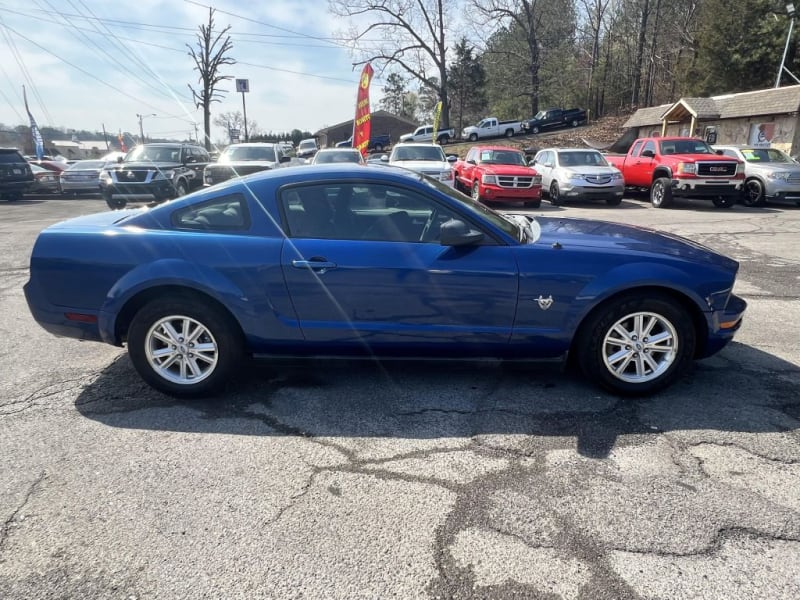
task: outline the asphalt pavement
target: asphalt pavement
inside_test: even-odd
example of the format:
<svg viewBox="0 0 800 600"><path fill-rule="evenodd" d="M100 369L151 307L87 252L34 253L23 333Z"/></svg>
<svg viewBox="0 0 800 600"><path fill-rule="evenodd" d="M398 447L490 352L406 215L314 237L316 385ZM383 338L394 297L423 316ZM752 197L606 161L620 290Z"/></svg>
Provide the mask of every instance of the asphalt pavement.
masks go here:
<svg viewBox="0 0 800 600"><path fill-rule="evenodd" d="M792 204L721 210L704 201L679 201L674 209L653 209L643 199L626 198L618 209L591 203L552 207L546 201L532 214L587 217L653 227L689 237L741 261L737 291L750 305L735 342L715 357L697 363L691 373L665 392L645 400L620 399L555 366L433 362L260 362L250 365L218 400L179 401L153 391L136 375L123 349L51 336L32 321L23 296L31 248L39 230L61 219L106 209L102 198L41 197L0 204L0 329L3 338L0 390L0 599L342 598L785 599L800 598L800 392L800 209Z"/></svg>

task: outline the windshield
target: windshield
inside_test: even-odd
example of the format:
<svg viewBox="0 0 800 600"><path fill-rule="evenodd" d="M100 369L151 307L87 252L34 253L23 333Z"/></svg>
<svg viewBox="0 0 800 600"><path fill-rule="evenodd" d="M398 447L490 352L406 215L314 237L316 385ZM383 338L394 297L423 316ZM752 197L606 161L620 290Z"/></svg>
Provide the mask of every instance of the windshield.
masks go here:
<svg viewBox="0 0 800 600"><path fill-rule="evenodd" d="M524 154L520 152L509 150L484 150L480 152L479 162L483 164L495 164L510 165L527 166L525 159Z"/></svg>
<svg viewBox="0 0 800 600"><path fill-rule="evenodd" d="M666 140L659 142L660 152L662 155L671 154L716 154L707 143L701 140Z"/></svg>
<svg viewBox="0 0 800 600"><path fill-rule="evenodd" d="M165 162L180 162L180 148L164 146L137 146L126 155L124 162L142 161Z"/></svg>
<svg viewBox="0 0 800 600"><path fill-rule="evenodd" d="M322 150L317 153L314 158L314 164L339 163L361 163L361 154L357 151L328 151Z"/></svg>
<svg viewBox="0 0 800 600"><path fill-rule="evenodd" d="M742 154L747 162L758 163L794 163L794 161L787 155L780 150L771 148L765 149L742 149Z"/></svg>
<svg viewBox="0 0 800 600"><path fill-rule="evenodd" d="M434 145L428 146L399 146L394 149L391 159L393 161L425 161L446 162L446 157L441 147Z"/></svg>
<svg viewBox="0 0 800 600"><path fill-rule="evenodd" d="M539 228L529 225L527 229L521 226L523 224L517 218L497 212L481 203L475 201L470 197L431 177L419 176L422 181L460 203L467 210L483 219L487 220L513 238L521 242L526 241L533 243L538 237Z"/></svg>
<svg viewBox="0 0 800 600"><path fill-rule="evenodd" d="M313 140L304 140L300 142L299 147L300 149L315 148L317 143Z"/></svg>
<svg viewBox="0 0 800 600"><path fill-rule="evenodd" d="M218 162L255 161L263 161L276 162L275 149L271 146L229 146L221 155Z"/></svg>
<svg viewBox="0 0 800 600"><path fill-rule="evenodd" d="M593 151L561 151L558 153L560 165L565 166L609 166L606 160L599 152Z"/></svg>
<svg viewBox="0 0 800 600"><path fill-rule="evenodd" d="M545 117L546 113L546 111L540 111L532 118L535 119L542 119Z"/></svg>

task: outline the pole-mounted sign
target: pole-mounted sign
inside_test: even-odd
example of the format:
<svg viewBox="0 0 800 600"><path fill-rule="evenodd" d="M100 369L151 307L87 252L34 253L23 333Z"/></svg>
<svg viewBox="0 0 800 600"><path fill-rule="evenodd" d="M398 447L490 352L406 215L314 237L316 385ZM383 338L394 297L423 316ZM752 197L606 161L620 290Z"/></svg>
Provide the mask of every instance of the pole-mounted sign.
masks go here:
<svg viewBox="0 0 800 600"><path fill-rule="evenodd" d="M247 142L248 140L247 117L246 114L245 93L249 92L249 79L235 79L236 91L242 93L243 112L244 128L244 141Z"/></svg>

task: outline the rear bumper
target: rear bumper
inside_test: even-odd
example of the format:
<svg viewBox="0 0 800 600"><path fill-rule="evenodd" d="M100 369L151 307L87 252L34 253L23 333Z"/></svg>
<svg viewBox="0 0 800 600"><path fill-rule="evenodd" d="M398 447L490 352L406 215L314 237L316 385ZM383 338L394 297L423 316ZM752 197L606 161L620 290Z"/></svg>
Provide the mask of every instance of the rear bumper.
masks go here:
<svg viewBox="0 0 800 600"><path fill-rule="evenodd" d="M65 307L61 307L48 303L38 286L29 281L22 287L30 311L34 319L40 326L53 335L91 341L103 341L100 334L96 313Z"/></svg>

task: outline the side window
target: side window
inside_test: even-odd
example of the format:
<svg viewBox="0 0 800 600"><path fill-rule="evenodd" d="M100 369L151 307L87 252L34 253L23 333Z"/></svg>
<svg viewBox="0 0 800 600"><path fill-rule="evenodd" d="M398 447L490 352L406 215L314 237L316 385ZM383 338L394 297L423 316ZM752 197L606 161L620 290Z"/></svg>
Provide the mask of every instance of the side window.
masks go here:
<svg viewBox="0 0 800 600"><path fill-rule="evenodd" d="M656 150L655 144L652 140L646 142L642 150L642 152L650 150L654 155Z"/></svg>
<svg viewBox="0 0 800 600"><path fill-rule="evenodd" d="M209 200L205 202L176 210L171 217L172 226L183 229L223 231L247 230L250 226L250 217L246 202L243 196L239 194L232 194Z"/></svg>
<svg viewBox="0 0 800 600"><path fill-rule="evenodd" d="M468 152L466 156L465 161L475 160L476 158L476 150L473 148L468 151Z"/></svg>
<svg viewBox="0 0 800 600"><path fill-rule="evenodd" d="M638 157L640 153L643 142L641 141L637 141L634 145L631 154L631 156L636 157Z"/></svg>
<svg viewBox="0 0 800 600"><path fill-rule="evenodd" d="M210 162L210 156L206 150L199 147L193 148L193 153L194 153L198 162L202 163L206 163Z"/></svg>
<svg viewBox="0 0 800 600"><path fill-rule="evenodd" d="M456 215L426 196L405 188L374 183L341 183L334 186L321 185L292 187L282 190L280 196L281 208L285 216L287 236L298 238L330 239L397 242L438 243L441 224Z"/></svg>
<svg viewBox="0 0 800 600"><path fill-rule="evenodd" d="M739 159L735 151L728 149L722 149L723 155L735 158Z"/></svg>

